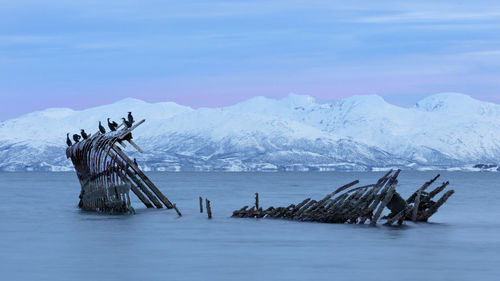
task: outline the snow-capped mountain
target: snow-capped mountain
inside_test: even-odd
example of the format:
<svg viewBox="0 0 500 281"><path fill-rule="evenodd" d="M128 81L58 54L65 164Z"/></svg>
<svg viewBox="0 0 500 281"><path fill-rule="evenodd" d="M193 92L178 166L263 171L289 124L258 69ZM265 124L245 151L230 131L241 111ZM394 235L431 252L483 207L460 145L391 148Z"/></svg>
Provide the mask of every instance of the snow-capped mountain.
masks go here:
<svg viewBox="0 0 500 281"><path fill-rule="evenodd" d="M410 169L466 167L481 163L498 163L500 158L500 105L476 100L468 96L455 93L444 93L428 97L420 101L412 108L404 108L389 104L376 95L357 96L330 102L319 102L309 96L292 94L279 100L262 97L256 97L229 107L193 109L173 103L147 103L140 100L128 98L113 104L77 111L65 108L54 108L32 113L0 123L0 170L70 170L73 164L64 157L66 133L78 133L82 127L88 132L96 132L99 120L105 125L107 116L118 122L128 111L132 111L136 119L146 119L146 123L134 131L134 139L144 150L145 154L129 151L144 169L163 170L362 170L398 167Z"/></svg>

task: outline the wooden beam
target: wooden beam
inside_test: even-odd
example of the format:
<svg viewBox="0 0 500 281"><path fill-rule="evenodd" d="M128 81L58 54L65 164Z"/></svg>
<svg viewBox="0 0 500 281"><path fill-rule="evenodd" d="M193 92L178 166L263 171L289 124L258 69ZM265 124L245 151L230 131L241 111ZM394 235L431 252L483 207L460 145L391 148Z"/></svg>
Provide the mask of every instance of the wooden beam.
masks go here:
<svg viewBox="0 0 500 281"><path fill-rule="evenodd" d="M141 153L145 153L144 152L133 140L128 140L129 143L135 148L136 148L137 151Z"/></svg>
<svg viewBox="0 0 500 281"><path fill-rule="evenodd" d="M332 195L334 195L342 191L359 183L359 180L356 180L352 182L347 184L340 187L336 190L334 191Z"/></svg>
<svg viewBox="0 0 500 281"><path fill-rule="evenodd" d="M407 203L409 204L413 202L414 202L415 199L417 195L418 191L424 191L435 181L440 177L440 174L437 174L434 178L426 182L416 191L407 199Z"/></svg>
<svg viewBox="0 0 500 281"><path fill-rule="evenodd" d="M163 208L163 206L158 200L147 188L131 171L127 169L126 174L127 172L127 175L146 195L153 203L157 208Z"/></svg>
<svg viewBox="0 0 500 281"><path fill-rule="evenodd" d="M113 145L112 148L137 174L142 180L164 204L168 209L172 209L173 205L161 192L149 179L143 172L134 165L133 161L129 159L127 155L118 147L115 145Z"/></svg>
<svg viewBox="0 0 500 281"><path fill-rule="evenodd" d="M178 216L182 216L181 212L179 211L176 205L177 204L173 204L173 208L174 208L178 215Z"/></svg>
<svg viewBox="0 0 500 281"><path fill-rule="evenodd" d="M388 189L386 193L384 198L380 204L372 220L370 220L370 225L376 225L377 222L382 212L385 207L389 202L394 194L396 185L397 184L397 180L395 180Z"/></svg>
<svg viewBox="0 0 500 281"><path fill-rule="evenodd" d="M432 215L436 213L441 205L445 203L450 196L454 194L454 190L449 190L434 204L427 210L423 219L423 221L427 221Z"/></svg>
<svg viewBox="0 0 500 281"><path fill-rule="evenodd" d="M142 120L136 123L132 127L123 129L121 132L120 130L121 134L117 137L122 138L129 133L130 133L140 125L144 123L145 121L145 119Z"/></svg>
<svg viewBox="0 0 500 281"><path fill-rule="evenodd" d="M397 222L401 221L406 217L407 213L411 211L412 207L411 205L408 205L405 209L401 211L393 217L387 221L387 222L383 224L389 226L393 224L394 222L399 221Z"/></svg>
<svg viewBox="0 0 500 281"><path fill-rule="evenodd" d="M132 192L142 201L147 208L151 208L155 207L153 205L136 186L131 183L126 177L122 177L122 179L126 182L130 184Z"/></svg>
<svg viewBox="0 0 500 281"><path fill-rule="evenodd" d="M421 195L422 190L418 190L417 193L416 197L414 201L415 202L413 207L412 216L411 220L415 222L417 218L418 210L420 205L420 201Z"/></svg>
<svg viewBox="0 0 500 281"><path fill-rule="evenodd" d="M447 185L449 185L449 181L445 181L447 182L443 182L442 185L438 187L432 191L428 194L429 198L430 199L431 199L436 195L446 188Z"/></svg>

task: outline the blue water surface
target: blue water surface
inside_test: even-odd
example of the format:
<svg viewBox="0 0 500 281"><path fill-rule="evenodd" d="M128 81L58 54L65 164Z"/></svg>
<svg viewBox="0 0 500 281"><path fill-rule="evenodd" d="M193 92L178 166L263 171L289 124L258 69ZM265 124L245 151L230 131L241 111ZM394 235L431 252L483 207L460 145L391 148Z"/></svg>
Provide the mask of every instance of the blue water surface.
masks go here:
<svg viewBox="0 0 500 281"><path fill-rule="evenodd" d="M176 203L183 215L179 218L173 210L146 209L131 193L137 215L106 215L82 211L76 208L80 187L74 173L31 173L0 173L0 280L253 280L500 280L500 173L458 172L443 172L438 182L449 180L456 192L428 224L407 222L401 227L308 223L269 219L241 219L231 218L232 211L254 203L254 192L259 192L261 206L283 206L299 202L308 197L319 199L336 188L355 179L366 185L375 182L383 172L265 173L147 173L171 201ZM397 189L405 198L438 172L401 172ZM211 199L214 218L211 220L199 212L199 196Z"/></svg>

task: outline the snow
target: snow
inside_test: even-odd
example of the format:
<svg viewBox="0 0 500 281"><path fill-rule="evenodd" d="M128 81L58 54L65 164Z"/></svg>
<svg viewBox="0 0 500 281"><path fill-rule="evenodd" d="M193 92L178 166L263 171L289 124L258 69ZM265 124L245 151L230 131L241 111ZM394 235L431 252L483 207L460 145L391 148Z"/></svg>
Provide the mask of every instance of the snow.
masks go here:
<svg viewBox="0 0 500 281"><path fill-rule="evenodd" d="M399 107L388 103L381 97L376 95L354 96L336 101L318 102L312 96L291 94L281 99L256 97L228 107L194 109L171 102L150 103L136 99L128 98L115 103L79 111L66 108L52 108L28 114L0 123L0 170L51 170L58 171L71 169L71 164L64 156L66 133L78 133L82 127L89 133L96 132L99 119L106 128L106 117L118 121L131 110L137 120L144 119L148 121L136 130L134 136L136 142L147 151L142 155L129 151L149 170L217 170L236 171L259 170L325 170L334 169L357 170L385 170L390 167L402 167L408 169L449 169L469 166L480 163L496 163L500 157L500 105L476 100L466 95L454 93L440 93L423 99L410 108Z"/></svg>

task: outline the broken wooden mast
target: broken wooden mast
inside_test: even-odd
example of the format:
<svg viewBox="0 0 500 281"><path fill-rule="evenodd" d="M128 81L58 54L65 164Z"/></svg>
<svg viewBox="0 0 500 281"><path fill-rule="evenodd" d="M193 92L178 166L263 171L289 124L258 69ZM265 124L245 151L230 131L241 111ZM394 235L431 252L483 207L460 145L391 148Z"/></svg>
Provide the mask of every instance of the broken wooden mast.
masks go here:
<svg viewBox="0 0 500 281"><path fill-rule="evenodd" d="M78 206L84 210L120 213L129 212L131 206L129 194L129 189L149 208L155 207L160 208L164 206L170 209L175 207L169 200L126 154L122 150L119 145L125 147L125 141L142 153L142 149L132 141L132 131L146 121L142 119L129 128L125 126L119 130L103 133L97 132L87 139L73 144L66 149L66 156L71 159L81 185L80 201Z"/></svg>

